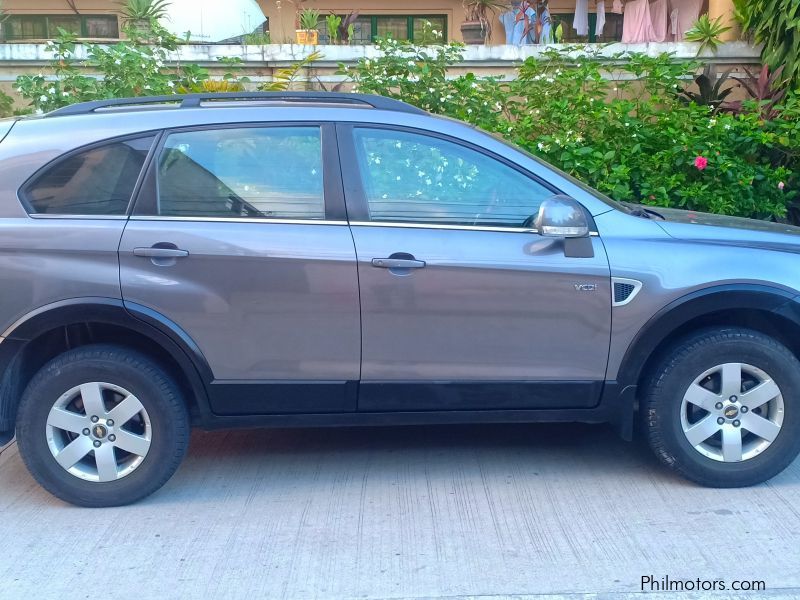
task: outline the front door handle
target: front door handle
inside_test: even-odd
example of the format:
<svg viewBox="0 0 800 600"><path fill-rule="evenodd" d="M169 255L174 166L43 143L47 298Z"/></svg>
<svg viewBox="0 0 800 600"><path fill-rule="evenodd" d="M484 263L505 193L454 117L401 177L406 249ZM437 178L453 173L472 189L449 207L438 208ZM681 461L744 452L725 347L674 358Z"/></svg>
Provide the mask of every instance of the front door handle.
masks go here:
<svg viewBox="0 0 800 600"><path fill-rule="evenodd" d="M376 258L372 259L372 265L376 267L392 269L399 269L422 268L426 266L426 262L414 259L405 259L388 257L390 258Z"/></svg>
<svg viewBox="0 0 800 600"><path fill-rule="evenodd" d="M188 251L176 248L154 246L152 247L138 247L133 249L133 254L136 256L154 258L176 258L190 256Z"/></svg>

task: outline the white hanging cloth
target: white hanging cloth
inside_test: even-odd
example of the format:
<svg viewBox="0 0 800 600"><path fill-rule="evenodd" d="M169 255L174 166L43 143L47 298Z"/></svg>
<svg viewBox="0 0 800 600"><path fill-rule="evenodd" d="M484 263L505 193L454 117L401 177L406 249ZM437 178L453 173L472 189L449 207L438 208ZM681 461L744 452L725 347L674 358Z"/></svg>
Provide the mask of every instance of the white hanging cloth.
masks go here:
<svg viewBox="0 0 800 600"><path fill-rule="evenodd" d="M596 5L596 19L595 36L602 36L604 27L606 22L605 5L605 0L597 0Z"/></svg>
<svg viewBox="0 0 800 600"><path fill-rule="evenodd" d="M575 30L577 35L582 36L588 36L589 32L589 25L588 16L589 12L588 7L588 0L576 0L575 17L574 15L573 27Z"/></svg>

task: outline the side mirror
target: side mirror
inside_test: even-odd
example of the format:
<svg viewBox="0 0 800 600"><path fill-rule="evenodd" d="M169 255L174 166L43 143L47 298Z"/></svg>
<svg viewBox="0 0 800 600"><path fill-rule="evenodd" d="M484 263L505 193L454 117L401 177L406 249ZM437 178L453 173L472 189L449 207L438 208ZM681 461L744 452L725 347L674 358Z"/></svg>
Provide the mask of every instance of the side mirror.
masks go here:
<svg viewBox="0 0 800 600"><path fill-rule="evenodd" d="M543 201L540 206L538 214L534 222L534 226L540 235L549 237L570 238L581 238L589 236L590 231L589 222L582 206L574 199L565 195L555 195Z"/></svg>

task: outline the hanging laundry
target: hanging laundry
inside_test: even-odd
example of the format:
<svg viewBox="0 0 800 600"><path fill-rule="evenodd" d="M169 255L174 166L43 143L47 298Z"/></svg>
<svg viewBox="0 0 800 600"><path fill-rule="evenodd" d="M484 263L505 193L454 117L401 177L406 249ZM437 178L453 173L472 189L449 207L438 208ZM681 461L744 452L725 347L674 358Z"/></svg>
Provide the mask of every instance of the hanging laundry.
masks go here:
<svg viewBox="0 0 800 600"><path fill-rule="evenodd" d="M578 36L588 36L589 32L589 23L588 18L589 14L588 7L588 0L576 0L575 16L574 17L573 26Z"/></svg>
<svg viewBox="0 0 800 600"><path fill-rule="evenodd" d="M644 43L653 41L656 35L651 17L649 0L634 0L626 3L624 11L622 43Z"/></svg>
<svg viewBox="0 0 800 600"><path fill-rule="evenodd" d="M702 8L703 0L671 0L671 7L672 9L670 33L675 41L683 41L685 32L689 30L698 19Z"/></svg>
<svg viewBox="0 0 800 600"><path fill-rule="evenodd" d="M595 36L602 36L606 20L605 7L605 0L597 0L596 5L596 17Z"/></svg>
<svg viewBox="0 0 800 600"><path fill-rule="evenodd" d="M655 0L650 3L650 14L653 26L653 38L648 41L655 42L663 42L667 41L669 22L668 14L669 0Z"/></svg>
<svg viewBox="0 0 800 600"><path fill-rule="evenodd" d="M541 44L544 43L550 43L554 42L552 30L552 23L548 7L545 3L541 9L540 23L541 21L541 31L536 42Z"/></svg>
<svg viewBox="0 0 800 600"><path fill-rule="evenodd" d="M512 10L502 14L499 18L504 27L506 35L506 44L513 45L526 45L534 43L534 38L536 18L536 12L527 1L512 4Z"/></svg>

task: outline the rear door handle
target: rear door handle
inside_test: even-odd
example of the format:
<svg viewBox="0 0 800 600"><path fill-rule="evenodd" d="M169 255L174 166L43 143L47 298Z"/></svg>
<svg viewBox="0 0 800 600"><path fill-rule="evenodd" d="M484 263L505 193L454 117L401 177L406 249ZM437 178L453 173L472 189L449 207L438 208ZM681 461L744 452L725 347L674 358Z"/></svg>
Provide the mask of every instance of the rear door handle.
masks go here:
<svg viewBox="0 0 800 600"><path fill-rule="evenodd" d="M133 254L136 256L154 258L176 258L190 256L188 251L176 248L156 247L138 247L133 249Z"/></svg>
<svg viewBox="0 0 800 600"><path fill-rule="evenodd" d="M372 265L375 267L395 269L425 268L426 262L414 259L405 259L393 258L376 258L372 259Z"/></svg>

